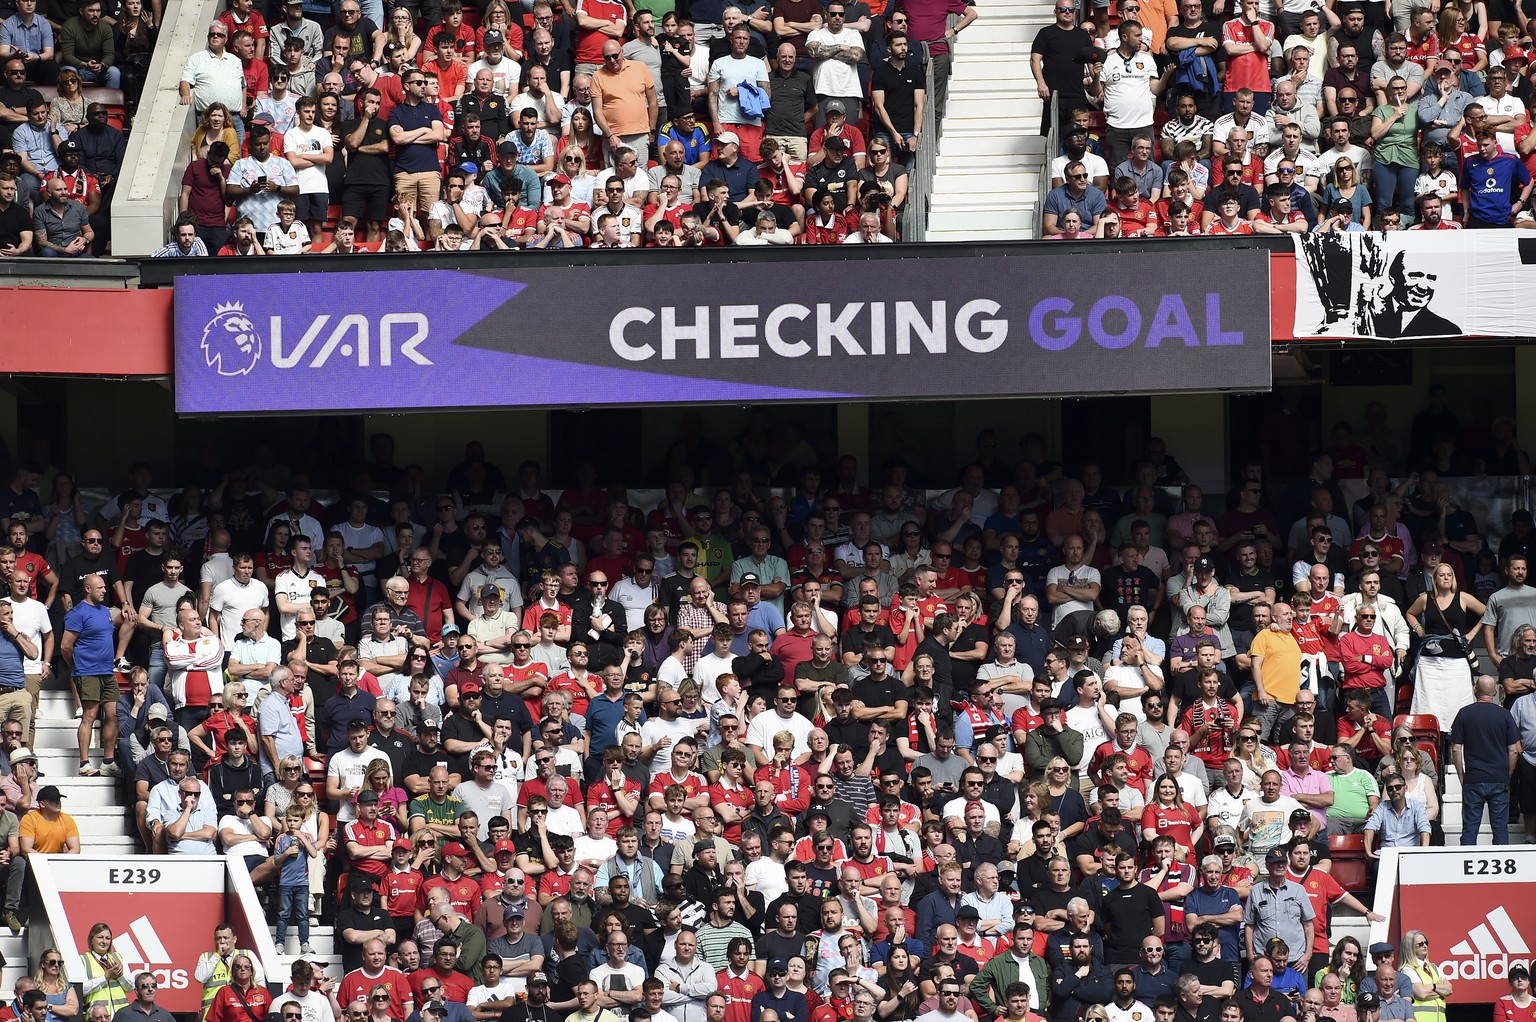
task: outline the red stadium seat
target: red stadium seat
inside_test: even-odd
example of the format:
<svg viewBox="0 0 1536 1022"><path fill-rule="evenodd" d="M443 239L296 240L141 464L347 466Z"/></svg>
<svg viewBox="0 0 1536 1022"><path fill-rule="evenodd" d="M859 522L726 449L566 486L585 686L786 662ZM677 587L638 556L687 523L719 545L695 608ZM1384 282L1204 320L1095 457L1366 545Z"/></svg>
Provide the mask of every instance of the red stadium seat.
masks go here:
<svg viewBox="0 0 1536 1022"><path fill-rule="evenodd" d="M1345 891L1356 893L1366 890L1369 885L1369 870L1370 860L1366 857L1364 838L1360 835L1335 835L1328 838L1329 851L1332 862L1331 875Z"/></svg>
<svg viewBox="0 0 1536 1022"><path fill-rule="evenodd" d="M1398 714L1393 721L1393 730L1406 726L1412 731L1416 739L1426 739L1438 742L1442 733L1442 729L1437 717L1432 714Z"/></svg>

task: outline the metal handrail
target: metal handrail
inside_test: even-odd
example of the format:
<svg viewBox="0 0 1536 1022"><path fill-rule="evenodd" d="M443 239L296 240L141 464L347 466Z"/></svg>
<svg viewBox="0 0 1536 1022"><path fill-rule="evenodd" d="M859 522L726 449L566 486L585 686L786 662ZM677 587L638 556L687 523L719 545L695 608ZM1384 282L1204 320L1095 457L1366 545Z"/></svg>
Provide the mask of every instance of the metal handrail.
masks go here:
<svg viewBox="0 0 1536 1022"><path fill-rule="evenodd" d="M926 242L931 198L943 121L937 107L938 83L935 79L937 68L924 44L922 51L925 87L925 100L920 133L920 145L908 170L907 218L903 228L904 240L916 243ZM953 55L959 38L958 34L948 40L953 68ZM949 19L951 25L958 19L952 14Z"/></svg>
<svg viewBox="0 0 1536 1022"><path fill-rule="evenodd" d="M1060 150L1059 94L1053 92L1048 102L1047 114L1049 118L1045 146L1044 162L1037 187L1038 192L1036 210L1035 239L1044 238L1043 216L1046 200L1051 190L1051 176L1049 172L1052 162Z"/></svg>

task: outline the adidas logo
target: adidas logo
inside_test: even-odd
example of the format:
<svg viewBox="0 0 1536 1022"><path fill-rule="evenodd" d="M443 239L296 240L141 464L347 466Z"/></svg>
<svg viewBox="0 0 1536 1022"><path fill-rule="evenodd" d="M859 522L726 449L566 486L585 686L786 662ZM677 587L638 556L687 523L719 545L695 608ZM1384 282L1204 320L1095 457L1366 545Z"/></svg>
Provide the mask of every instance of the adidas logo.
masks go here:
<svg viewBox="0 0 1536 1022"><path fill-rule="evenodd" d="M170 954L147 915L141 915L130 924L125 931L114 939L113 948L123 960L125 971L131 975L141 971L150 971L161 986L184 990L190 983L190 975L186 969L175 968Z"/></svg>
<svg viewBox="0 0 1536 1022"><path fill-rule="evenodd" d="M1450 947L1448 954L1452 956L1438 966L1449 978L1471 980L1505 980L1512 965L1524 965L1528 970L1532 967L1531 950L1505 909L1501 906L1488 913L1483 922L1468 931L1466 938Z"/></svg>

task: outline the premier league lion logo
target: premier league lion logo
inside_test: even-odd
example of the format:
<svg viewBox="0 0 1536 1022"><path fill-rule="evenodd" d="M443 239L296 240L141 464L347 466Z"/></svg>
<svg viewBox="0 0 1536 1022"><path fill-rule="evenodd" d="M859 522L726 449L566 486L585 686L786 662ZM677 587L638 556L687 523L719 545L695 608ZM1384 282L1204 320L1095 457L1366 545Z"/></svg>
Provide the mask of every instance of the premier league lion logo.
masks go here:
<svg viewBox="0 0 1536 1022"><path fill-rule="evenodd" d="M246 315L242 302L215 305L215 316L205 325L200 345L207 365L222 376L231 377L246 375L255 367L262 353L263 341L250 317Z"/></svg>

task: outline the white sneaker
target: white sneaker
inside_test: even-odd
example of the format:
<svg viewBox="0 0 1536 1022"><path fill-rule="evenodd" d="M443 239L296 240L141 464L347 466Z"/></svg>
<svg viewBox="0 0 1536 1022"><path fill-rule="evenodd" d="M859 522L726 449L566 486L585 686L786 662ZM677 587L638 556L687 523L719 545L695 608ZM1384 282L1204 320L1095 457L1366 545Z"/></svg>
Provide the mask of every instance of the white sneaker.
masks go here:
<svg viewBox="0 0 1536 1022"><path fill-rule="evenodd" d="M316 954L316 952L312 945L308 943L301 943L300 948L300 955L305 956L312 956Z"/></svg>

